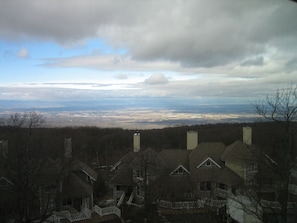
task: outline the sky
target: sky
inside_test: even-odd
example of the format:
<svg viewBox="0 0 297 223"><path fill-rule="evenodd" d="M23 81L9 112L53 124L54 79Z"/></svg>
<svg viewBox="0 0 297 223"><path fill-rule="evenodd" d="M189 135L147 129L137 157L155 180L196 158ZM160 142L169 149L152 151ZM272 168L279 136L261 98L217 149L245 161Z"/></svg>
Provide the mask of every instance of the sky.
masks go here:
<svg viewBox="0 0 297 223"><path fill-rule="evenodd" d="M97 100L101 98L124 97L174 97L214 99L234 99L234 101L248 101L262 97L297 81L297 4L286 0L143 0L0 0L0 100Z"/></svg>

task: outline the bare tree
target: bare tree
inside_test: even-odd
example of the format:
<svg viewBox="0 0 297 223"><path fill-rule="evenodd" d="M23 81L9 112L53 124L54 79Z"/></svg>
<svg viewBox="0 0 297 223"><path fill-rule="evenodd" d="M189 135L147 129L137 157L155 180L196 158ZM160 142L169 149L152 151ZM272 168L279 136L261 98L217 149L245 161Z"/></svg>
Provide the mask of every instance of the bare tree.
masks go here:
<svg viewBox="0 0 297 223"><path fill-rule="evenodd" d="M277 90L275 94L266 96L266 100L257 102L254 106L258 114L266 120L275 122L281 131L281 141L276 145L276 149L272 151L272 147L265 151L265 148L257 157L259 165L261 168L263 178L259 177L260 171L258 174L258 178L256 182L257 187L266 185L270 182L263 182L265 171L270 173L270 177L275 181L270 183L274 185L277 196L276 200L280 206L279 209L280 222L286 223L288 219L288 204L290 200L290 181L295 168L296 168L296 145L294 143L297 131L297 127L296 123L297 119L297 86L291 85L288 88Z"/></svg>
<svg viewBox="0 0 297 223"><path fill-rule="evenodd" d="M28 223L37 218L41 221L46 217L46 209L43 209L43 213L40 213L40 189L39 185L40 183L41 173L45 164L46 157L43 150L43 143L37 128L44 126L45 121L43 117L35 112L29 113L17 113L12 115L8 118L3 120L3 124L7 132L8 150L6 155L1 157L1 162L0 167L3 175L12 182L12 188L14 195L14 204L13 208L10 212L10 217L19 222L24 222Z"/></svg>
<svg viewBox="0 0 297 223"><path fill-rule="evenodd" d="M146 206L150 203L151 203L153 198L152 198L150 194L149 185L154 181L163 173L165 165L161 158L159 156L157 152L150 148L146 149L146 150L138 152L138 155L136 159L130 164L134 171L134 179L137 183L141 191L144 198L144 205Z"/></svg>

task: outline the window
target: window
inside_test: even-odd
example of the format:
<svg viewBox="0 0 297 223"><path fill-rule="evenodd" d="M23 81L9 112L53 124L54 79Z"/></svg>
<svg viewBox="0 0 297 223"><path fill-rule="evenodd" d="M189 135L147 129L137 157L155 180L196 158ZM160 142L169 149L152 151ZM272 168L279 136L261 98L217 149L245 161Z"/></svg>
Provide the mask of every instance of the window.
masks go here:
<svg viewBox="0 0 297 223"><path fill-rule="evenodd" d="M216 167L221 168L221 166L214 161L211 157L209 157L206 159L197 166L196 168L205 167Z"/></svg>
<svg viewBox="0 0 297 223"><path fill-rule="evenodd" d="M236 192L236 188L233 187L232 190L232 192L235 196Z"/></svg>
<svg viewBox="0 0 297 223"><path fill-rule="evenodd" d="M181 165L177 167L170 175L187 175L190 173Z"/></svg>
<svg viewBox="0 0 297 223"><path fill-rule="evenodd" d="M226 185L222 183L217 183L217 188L224 190L227 190L228 189L227 185Z"/></svg>
<svg viewBox="0 0 297 223"><path fill-rule="evenodd" d="M71 198L64 198L62 202L63 206L72 206L72 202L73 203Z"/></svg>
<svg viewBox="0 0 297 223"><path fill-rule="evenodd" d="M252 163L247 166L247 171L252 172L257 171L258 167L257 168L257 163Z"/></svg>
<svg viewBox="0 0 297 223"><path fill-rule="evenodd" d="M205 182L201 182L200 185L200 190L203 191L207 191L211 190L211 182L209 181L203 181Z"/></svg>

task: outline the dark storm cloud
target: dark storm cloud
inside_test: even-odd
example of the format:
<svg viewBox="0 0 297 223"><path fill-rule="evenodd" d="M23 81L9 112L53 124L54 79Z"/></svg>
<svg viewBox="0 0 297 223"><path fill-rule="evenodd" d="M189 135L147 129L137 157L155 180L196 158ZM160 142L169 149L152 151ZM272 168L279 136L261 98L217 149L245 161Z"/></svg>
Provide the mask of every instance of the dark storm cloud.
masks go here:
<svg viewBox="0 0 297 223"><path fill-rule="evenodd" d="M267 1L252 0L248 1L233 0L185 1L180 0L148 1L139 1L91 0L87 1L71 0L30 0L26 1L20 0L1 0L0 15L0 37L12 40L22 38L28 39L49 40L64 44L72 44L93 37L103 38L108 43L116 47L127 49L132 59L143 61L158 61L162 60L174 62L186 67L214 67L242 61L266 53L269 48L273 47L284 54L288 51L296 50L296 47L289 47L284 40L288 39L297 40L297 4L287 1L279 1L275 0Z"/></svg>

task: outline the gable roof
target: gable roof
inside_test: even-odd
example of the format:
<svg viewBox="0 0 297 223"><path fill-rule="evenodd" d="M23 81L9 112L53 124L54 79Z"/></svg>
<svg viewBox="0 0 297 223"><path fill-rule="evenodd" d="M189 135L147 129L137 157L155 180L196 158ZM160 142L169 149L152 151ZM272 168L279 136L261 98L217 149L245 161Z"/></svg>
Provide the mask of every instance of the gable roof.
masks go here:
<svg viewBox="0 0 297 223"><path fill-rule="evenodd" d="M163 150L159 153L162 158L166 164L167 167L170 172L171 172L176 169L179 165L181 165L188 170L189 170L189 163L188 158L189 154L193 151L187 150L169 149L165 149L167 150Z"/></svg>
<svg viewBox="0 0 297 223"><path fill-rule="evenodd" d="M134 160L138 153L136 152L130 151L124 155L115 165L114 163L114 167L115 167L117 168L112 168L112 170L117 170L115 169L119 170L123 168L125 168Z"/></svg>
<svg viewBox="0 0 297 223"><path fill-rule="evenodd" d="M191 173L182 165L179 165L176 169L171 172L170 175L186 175L184 174L185 172L187 176L189 174ZM182 169L183 171L184 173L179 173L178 172L179 169Z"/></svg>
<svg viewBox="0 0 297 223"><path fill-rule="evenodd" d="M207 181L226 184L226 185L233 186L241 185L243 183L243 179L227 167L223 166L225 167L219 168L200 168L196 170L191 172L191 179L192 181L197 183Z"/></svg>
<svg viewBox="0 0 297 223"><path fill-rule="evenodd" d="M117 173L112 177L109 183L113 185L132 185L134 184L133 179L133 170L129 168L127 167L129 166L126 166L123 168Z"/></svg>
<svg viewBox="0 0 297 223"><path fill-rule="evenodd" d="M137 155L137 153L132 151L130 151L124 155L114 166L115 167L110 170L112 171L116 171L115 175L111 178L109 183L115 185L133 185L133 172L131 168L129 167L130 163L134 160Z"/></svg>
<svg viewBox="0 0 297 223"><path fill-rule="evenodd" d="M244 181L243 179L230 169L229 168L225 166L220 172L221 173L217 175L217 179L216 177L217 182L225 184L231 186L236 186L243 185Z"/></svg>
<svg viewBox="0 0 297 223"><path fill-rule="evenodd" d="M218 165L223 166L223 163L220 158L225 149L225 145L222 143L202 143L198 145L198 147L194 150L193 150L189 156L189 158L190 170L194 169L206 159L210 157L213 161L217 163Z"/></svg>
<svg viewBox="0 0 297 223"><path fill-rule="evenodd" d="M230 161L241 162L246 161L244 162L255 160L255 146L248 146L242 142L240 141L235 141L235 142L228 146L226 148L224 152L221 156L221 160L224 161Z"/></svg>
<svg viewBox="0 0 297 223"><path fill-rule="evenodd" d="M143 151L137 152L137 154L133 160L130 164L129 167L136 170L143 169L145 165L146 167L148 172L160 172L160 170L164 170L165 166L166 166L163 159L160 155L161 154L157 153L154 149L150 148L150 147Z"/></svg>
<svg viewBox="0 0 297 223"><path fill-rule="evenodd" d="M145 150L144 150L137 152L129 152L120 159L116 164L118 166L117 173L111 178L110 183L116 185L132 185L134 184L133 177L133 169L136 170L140 168L144 165L148 164L148 171L151 172L155 173L160 169L164 169L165 165L163 160L157 152L153 149L149 147Z"/></svg>
<svg viewBox="0 0 297 223"><path fill-rule="evenodd" d="M206 161L209 161L213 164L219 168L221 168L221 166L217 163L210 157L207 157L203 162L199 164L196 168L199 168L203 166L208 162Z"/></svg>
<svg viewBox="0 0 297 223"><path fill-rule="evenodd" d="M71 170L74 171L81 171L87 175L94 181L98 180L97 179L97 174L93 169L83 162L79 160L76 159L75 158L71 164Z"/></svg>

